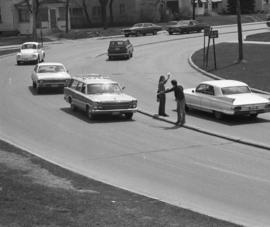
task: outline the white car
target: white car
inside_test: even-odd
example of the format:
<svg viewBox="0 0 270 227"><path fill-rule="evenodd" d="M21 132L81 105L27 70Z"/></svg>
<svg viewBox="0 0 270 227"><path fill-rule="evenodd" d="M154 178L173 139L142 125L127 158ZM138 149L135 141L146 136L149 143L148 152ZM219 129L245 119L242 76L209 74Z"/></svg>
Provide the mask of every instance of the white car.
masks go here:
<svg viewBox="0 0 270 227"><path fill-rule="evenodd" d="M60 63L39 63L34 67L34 71L32 72L31 77L34 90L35 88L38 94L42 88L63 88L69 84L71 77L68 72L64 65Z"/></svg>
<svg viewBox="0 0 270 227"><path fill-rule="evenodd" d="M45 58L45 52L41 44L37 42L26 42L21 45L20 52L17 53L16 57L17 65L19 65L23 63L33 62L36 63L43 62Z"/></svg>
<svg viewBox="0 0 270 227"><path fill-rule="evenodd" d="M129 95L125 94L122 90L123 90L118 83L108 78L98 74L92 74L88 75L84 75L72 78L69 86L64 88L64 98L71 106L71 110L80 109L85 111L89 119L93 119L95 115L105 114L116 115L124 115L128 119L132 119L133 113L137 111L137 99Z"/></svg>
<svg viewBox="0 0 270 227"><path fill-rule="evenodd" d="M261 113L270 112L270 102L269 98L266 98L257 94L253 93L247 84L239 81L231 80L214 80L201 83L195 88L184 89L184 93L186 98L186 106L187 110L192 109L197 109L213 113L217 119L221 119L224 114L229 115L247 115L254 118Z"/></svg>

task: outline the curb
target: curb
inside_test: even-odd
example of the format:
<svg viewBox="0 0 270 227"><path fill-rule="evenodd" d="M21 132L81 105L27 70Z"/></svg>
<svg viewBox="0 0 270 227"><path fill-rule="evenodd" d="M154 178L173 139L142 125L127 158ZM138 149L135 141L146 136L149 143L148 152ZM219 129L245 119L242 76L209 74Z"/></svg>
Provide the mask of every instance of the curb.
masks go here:
<svg viewBox="0 0 270 227"><path fill-rule="evenodd" d="M208 135L223 139L228 140L233 142L250 146L262 149L269 150L270 150L270 145L265 144L261 143L256 143L258 142L248 140L241 138L234 137L218 133L209 131L202 128L197 127L186 124L180 127L184 128ZM146 112L142 110L140 110L136 111L142 114L153 118L157 120L169 123L175 125L175 122L162 118L157 115Z"/></svg>

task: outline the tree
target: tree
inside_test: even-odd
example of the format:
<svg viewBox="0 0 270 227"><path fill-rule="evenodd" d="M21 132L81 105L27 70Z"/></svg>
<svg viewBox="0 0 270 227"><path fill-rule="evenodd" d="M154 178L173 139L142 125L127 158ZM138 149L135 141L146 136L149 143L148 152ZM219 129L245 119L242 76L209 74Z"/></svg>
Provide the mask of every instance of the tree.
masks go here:
<svg viewBox="0 0 270 227"><path fill-rule="evenodd" d="M254 13L255 9L255 0L240 0L241 10L242 13L245 14ZM228 13L232 14L236 14L237 1L235 0L228 0L227 9Z"/></svg>
<svg viewBox="0 0 270 227"><path fill-rule="evenodd" d="M91 26L92 24L92 22L89 15L87 8L86 0L82 0L82 4L83 6L84 12L88 25Z"/></svg>
<svg viewBox="0 0 270 227"><path fill-rule="evenodd" d="M32 39L35 41L37 41L37 20L39 8L39 0L32 0Z"/></svg>
<svg viewBox="0 0 270 227"><path fill-rule="evenodd" d="M102 20L103 28L106 29L107 27L107 5L109 1L110 0L99 0L99 2L101 6L101 12Z"/></svg>
<svg viewBox="0 0 270 227"><path fill-rule="evenodd" d="M243 46L242 33L241 16L241 5L240 0L236 0L236 7L237 19L238 31L238 35L239 51L238 62L241 62L243 59Z"/></svg>
<svg viewBox="0 0 270 227"><path fill-rule="evenodd" d="M113 12L113 7L112 9L113 3L114 0L110 0L109 6L110 16L110 25L113 25L114 21Z"/></svg>

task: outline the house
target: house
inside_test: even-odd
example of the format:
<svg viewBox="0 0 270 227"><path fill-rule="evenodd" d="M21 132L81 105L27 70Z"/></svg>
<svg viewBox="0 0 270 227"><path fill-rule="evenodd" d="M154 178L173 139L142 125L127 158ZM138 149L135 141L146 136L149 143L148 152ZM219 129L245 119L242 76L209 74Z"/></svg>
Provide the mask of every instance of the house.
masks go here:
<svg viewBox="0 0 270 227"><path fill-rule="evenodd" d="M0 31L9 31L16 30L23 34L31 34L32 32L33 20L31 12L31 0L28 5L25 0L0 0ZM40 33L40 32L47 33L54 31L58 31L65 30L66 23L65 20L65 0L41 0L39 6L38 10L39 10L37 21L37 32ZM70 23L68 26L70 27Z"/></svg>

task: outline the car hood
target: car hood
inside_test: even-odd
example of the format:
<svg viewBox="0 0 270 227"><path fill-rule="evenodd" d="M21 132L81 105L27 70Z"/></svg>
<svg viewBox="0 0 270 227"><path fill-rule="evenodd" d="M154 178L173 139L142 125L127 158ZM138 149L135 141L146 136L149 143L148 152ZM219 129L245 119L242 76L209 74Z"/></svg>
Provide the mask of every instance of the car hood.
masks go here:
<svg viewBox="0 0 270 227"><path fill-rule="evenodd" d="M128 102L136 100L136 99L131 96L127 95L123 93L118 93L120 94L102 94L88 95L91 100L95 102Z"/></svg>
<svg viewBox="0 0 270 227"><path fill-rule="evenodd" d="M68 73L64 72L58 72L56 73L37 73L36 75L38 79L44 79L42 80L49 79L70 79L71 77Z"/></svg>
<svg viewBox="0 0 270 227"><path fill-rule="evenodd" d="M24 49L19 52L22 54L23 54L27 55L37 53L37 50L33 49Z"/></svg>
<svg viewBox="0 0 270 227"><path fill-rule="evenodd" d="M233 105L241 105L256 104L269 103L270 101L268 99L256 94L252 93L247 93L249 94L243 94L227 95L226 97L234 99Z"/></svg>

